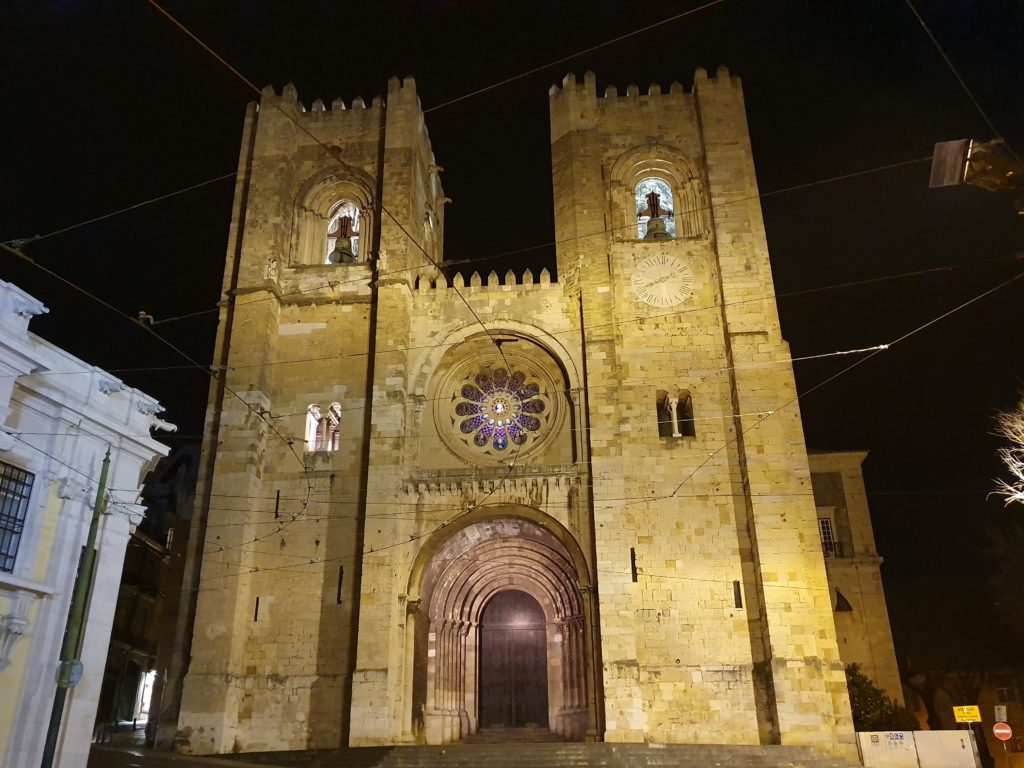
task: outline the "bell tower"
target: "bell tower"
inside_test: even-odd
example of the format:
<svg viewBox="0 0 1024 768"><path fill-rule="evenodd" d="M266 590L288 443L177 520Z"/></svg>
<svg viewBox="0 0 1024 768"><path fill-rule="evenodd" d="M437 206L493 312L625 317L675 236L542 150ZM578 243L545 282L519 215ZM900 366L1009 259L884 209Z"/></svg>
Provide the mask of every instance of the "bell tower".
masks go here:
<svg viewBox="0 0 1024 768"><path fill-rule="evenodd" d="M559 280L577 311L586 370L586 431L591 465L607 740L811 745L831 751L853 749L853 732L843 666L839 658L823 556L817 544L816 515L788 345L782 340L739 78L721 68L713 78L700 68L689 94L679 85L596 94L596 77L567 77L550 91L552 162Z"/></svg>
<svg viewBox="0 0 1024 768"><path fill-rule="evenodd" d="M356 643L363 528L368 484L394 460L384 445L370 437L402 433L404 410L375 400L402 365L410 325L411 287L441 259L444 197L413 79L391 79L385 99L302 103L292 84L277 93L269 86L246 115L227 257L215 358L220 375L211 392L196 499L209 512L190 664L184 685L178 736L181 751L202 754L275 748L328 748L347 743Z"/></svg>

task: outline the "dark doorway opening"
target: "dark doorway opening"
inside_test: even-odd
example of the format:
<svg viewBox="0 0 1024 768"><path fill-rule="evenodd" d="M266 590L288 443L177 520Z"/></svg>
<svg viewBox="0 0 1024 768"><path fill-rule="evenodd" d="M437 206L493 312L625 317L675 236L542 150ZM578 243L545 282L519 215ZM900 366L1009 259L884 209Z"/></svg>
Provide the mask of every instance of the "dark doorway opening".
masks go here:
<svg viewBox="0 0 1024 768"><path fill-rule="evenodd" d="M485 607L480 621L479 690L479 722L481 727L549 727L546 632L543 610L533 597L518 590L506 590L495 595Z"/></svg>

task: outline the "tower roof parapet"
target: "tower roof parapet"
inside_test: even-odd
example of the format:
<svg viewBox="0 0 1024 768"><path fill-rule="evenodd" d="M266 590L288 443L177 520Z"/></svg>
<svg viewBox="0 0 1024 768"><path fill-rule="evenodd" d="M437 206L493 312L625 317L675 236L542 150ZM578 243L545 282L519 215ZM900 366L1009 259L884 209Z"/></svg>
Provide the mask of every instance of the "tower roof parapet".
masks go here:
<svg viewBox="0 0 1024 768"><path fill-rule="evenodd" d="M273 85L266 85L261 92L261 101L275 99L279 105L292 104L297 114L315 116L319 114L371 108L385 107L385 98L379 95L373 97L368 107L362 96L357 95L348 103L341 97L334 98L329 104L324 100L319 98L312 102L308 110L300 98L296 86L289 81L278 94ZM393 76L388 82L387 96L389 100L413 101L417 107L421 108L416 89L415 79L410 75L402 79Z"/></svg>
<svg viewBox="0 0 1024 768"><path fill-rule="evenodd" d="M688 92L680 82L673 81L666 92L659 83L649 83L644 94L637 84L629 84L626 88L625 93L621 96L617 86L610 84L606 86L603 96L597 95L596 84L596 75L588 70L581 79L572 73L565 75L560 84L553 84L549 89L549 98L553 100L569 95L605 101L653 98L681 98L692 94L693 88ZM699 82L728 84L736 88L740 87L740 77L730 74L729 69L723 65L718 67L714 77L708 77L707 69L699 67L694 71L694 86Z"/></svg>

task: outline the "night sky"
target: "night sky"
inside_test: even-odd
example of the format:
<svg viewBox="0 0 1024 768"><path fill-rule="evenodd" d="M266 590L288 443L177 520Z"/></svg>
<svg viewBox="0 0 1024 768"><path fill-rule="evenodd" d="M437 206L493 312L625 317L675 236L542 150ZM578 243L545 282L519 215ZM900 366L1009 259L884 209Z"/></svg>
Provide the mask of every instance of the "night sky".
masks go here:
<svg viewBox="0 0 1024 768"><path fill-rule="evenodd" d="M1005 197L972 189L928 190L928 157L936 141L994 135L907 6L899 0L725 2L433 111L436 106L692 8L701 3L406 2L352 3L165 2L166 8L257 85L295 83L303 102L383 95L390 75L415 76L446 192L454 201L446 211L446 259L475 259L520 249L527 253L487 262L486 270L555 265L546 90L567 72L596 71L600 86L681 82L690 89L694 68L726 66L743 80L760 189L763 194L902 162L897 168L765 196L763 204L783 329L796 357L889 343L1024 269L1024 224ZM922 331L807 396L800 404L810 447L870 449L865 474L901 664L987 664L1015 656L999 620L999 598L989 587L986 541L1022 514L985 497L999 471L992 413L1012 407L1024 382L1023 280ZM235 171L245 104L254 97L247 87L145 2L60 2L5 0L0 8L0 242L45 233ZM199 361L210 362L233 187L227 180L24 247L33 259L129 313L144 310L159 320L195 314L154 328ZM159 398L181 431L169 443L199 439L208 377L187 368L135 371L186 363L139 328L6 254L0 254L0 277L22 286L50 307L50 314L33 320L33 331ZM1021 100L1023 5L1014 1L916 0L916 6L999 133L1019 152L1024 151L1024 107ZM795 364L798 386L805 392L858 358L835 357Z"/></svg>

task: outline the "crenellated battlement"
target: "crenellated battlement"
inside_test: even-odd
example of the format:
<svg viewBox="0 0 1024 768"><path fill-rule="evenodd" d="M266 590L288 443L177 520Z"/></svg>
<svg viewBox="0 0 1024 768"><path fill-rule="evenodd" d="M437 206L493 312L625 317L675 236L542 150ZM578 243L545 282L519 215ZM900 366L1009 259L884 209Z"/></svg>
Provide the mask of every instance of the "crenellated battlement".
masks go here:
<svg viewBox="0 0 1024 768"><path fill-rule="evenodd" d="M295 83L287 83L279 94L272 85L265 86L261 92L261 101L276 100L279 105L292 105L296 114L313 119L328 117L333 114L386 107L385 98L380 95L374 96L368 105L361 95L357 95L348 102L339 96L328 103L318 97L308 108L300 98ZM388 82L387 99L391 101L400 100L414 103L417 108L421 110L421 105L417 94L415 80L411 75L403 79L392 77Z"/></svg>
<svg viewBox="0 0 1024 768"><path fill-rule="evenodd" d="M638 100L656 98L682 100L693 96L693 88L688 92L680 82L673 81L666 92L659 83L650 83L647 87L646 93L642 93L637 85L629 84L621 95L616 85L607 85L603 96L597 95L597 77L592 71L586 71L581 80L573 73L566 74L560 85L554 83L549 89L549 97L552 101L569 96L576 98L590 98L603 103L615 101L625 105ZM731 75L727 67L719 66L714 77L709 77L706 69L702 67L695 69L694 86L709 85L722 85L732 88L741 89L741 79L737 76Z"/></svg>
<svg viewBox="0 0 1024 768"><path fill-rule="evenodd" d="M552 281L549 269L543 268L536 281L532 270L527 269L519 276L511 269L506 272L502 279L494 269L488 273L485 283L479 272L474 271L467 282L462 272L456 272L450 284L445 275L433 274L422 274L417 276L415 284L416 290L422 292L433 290L445 290L451 287L457 289L510 290L514 287L529 287L534 286L541 289L557 286L557 281Z"/></svg>

